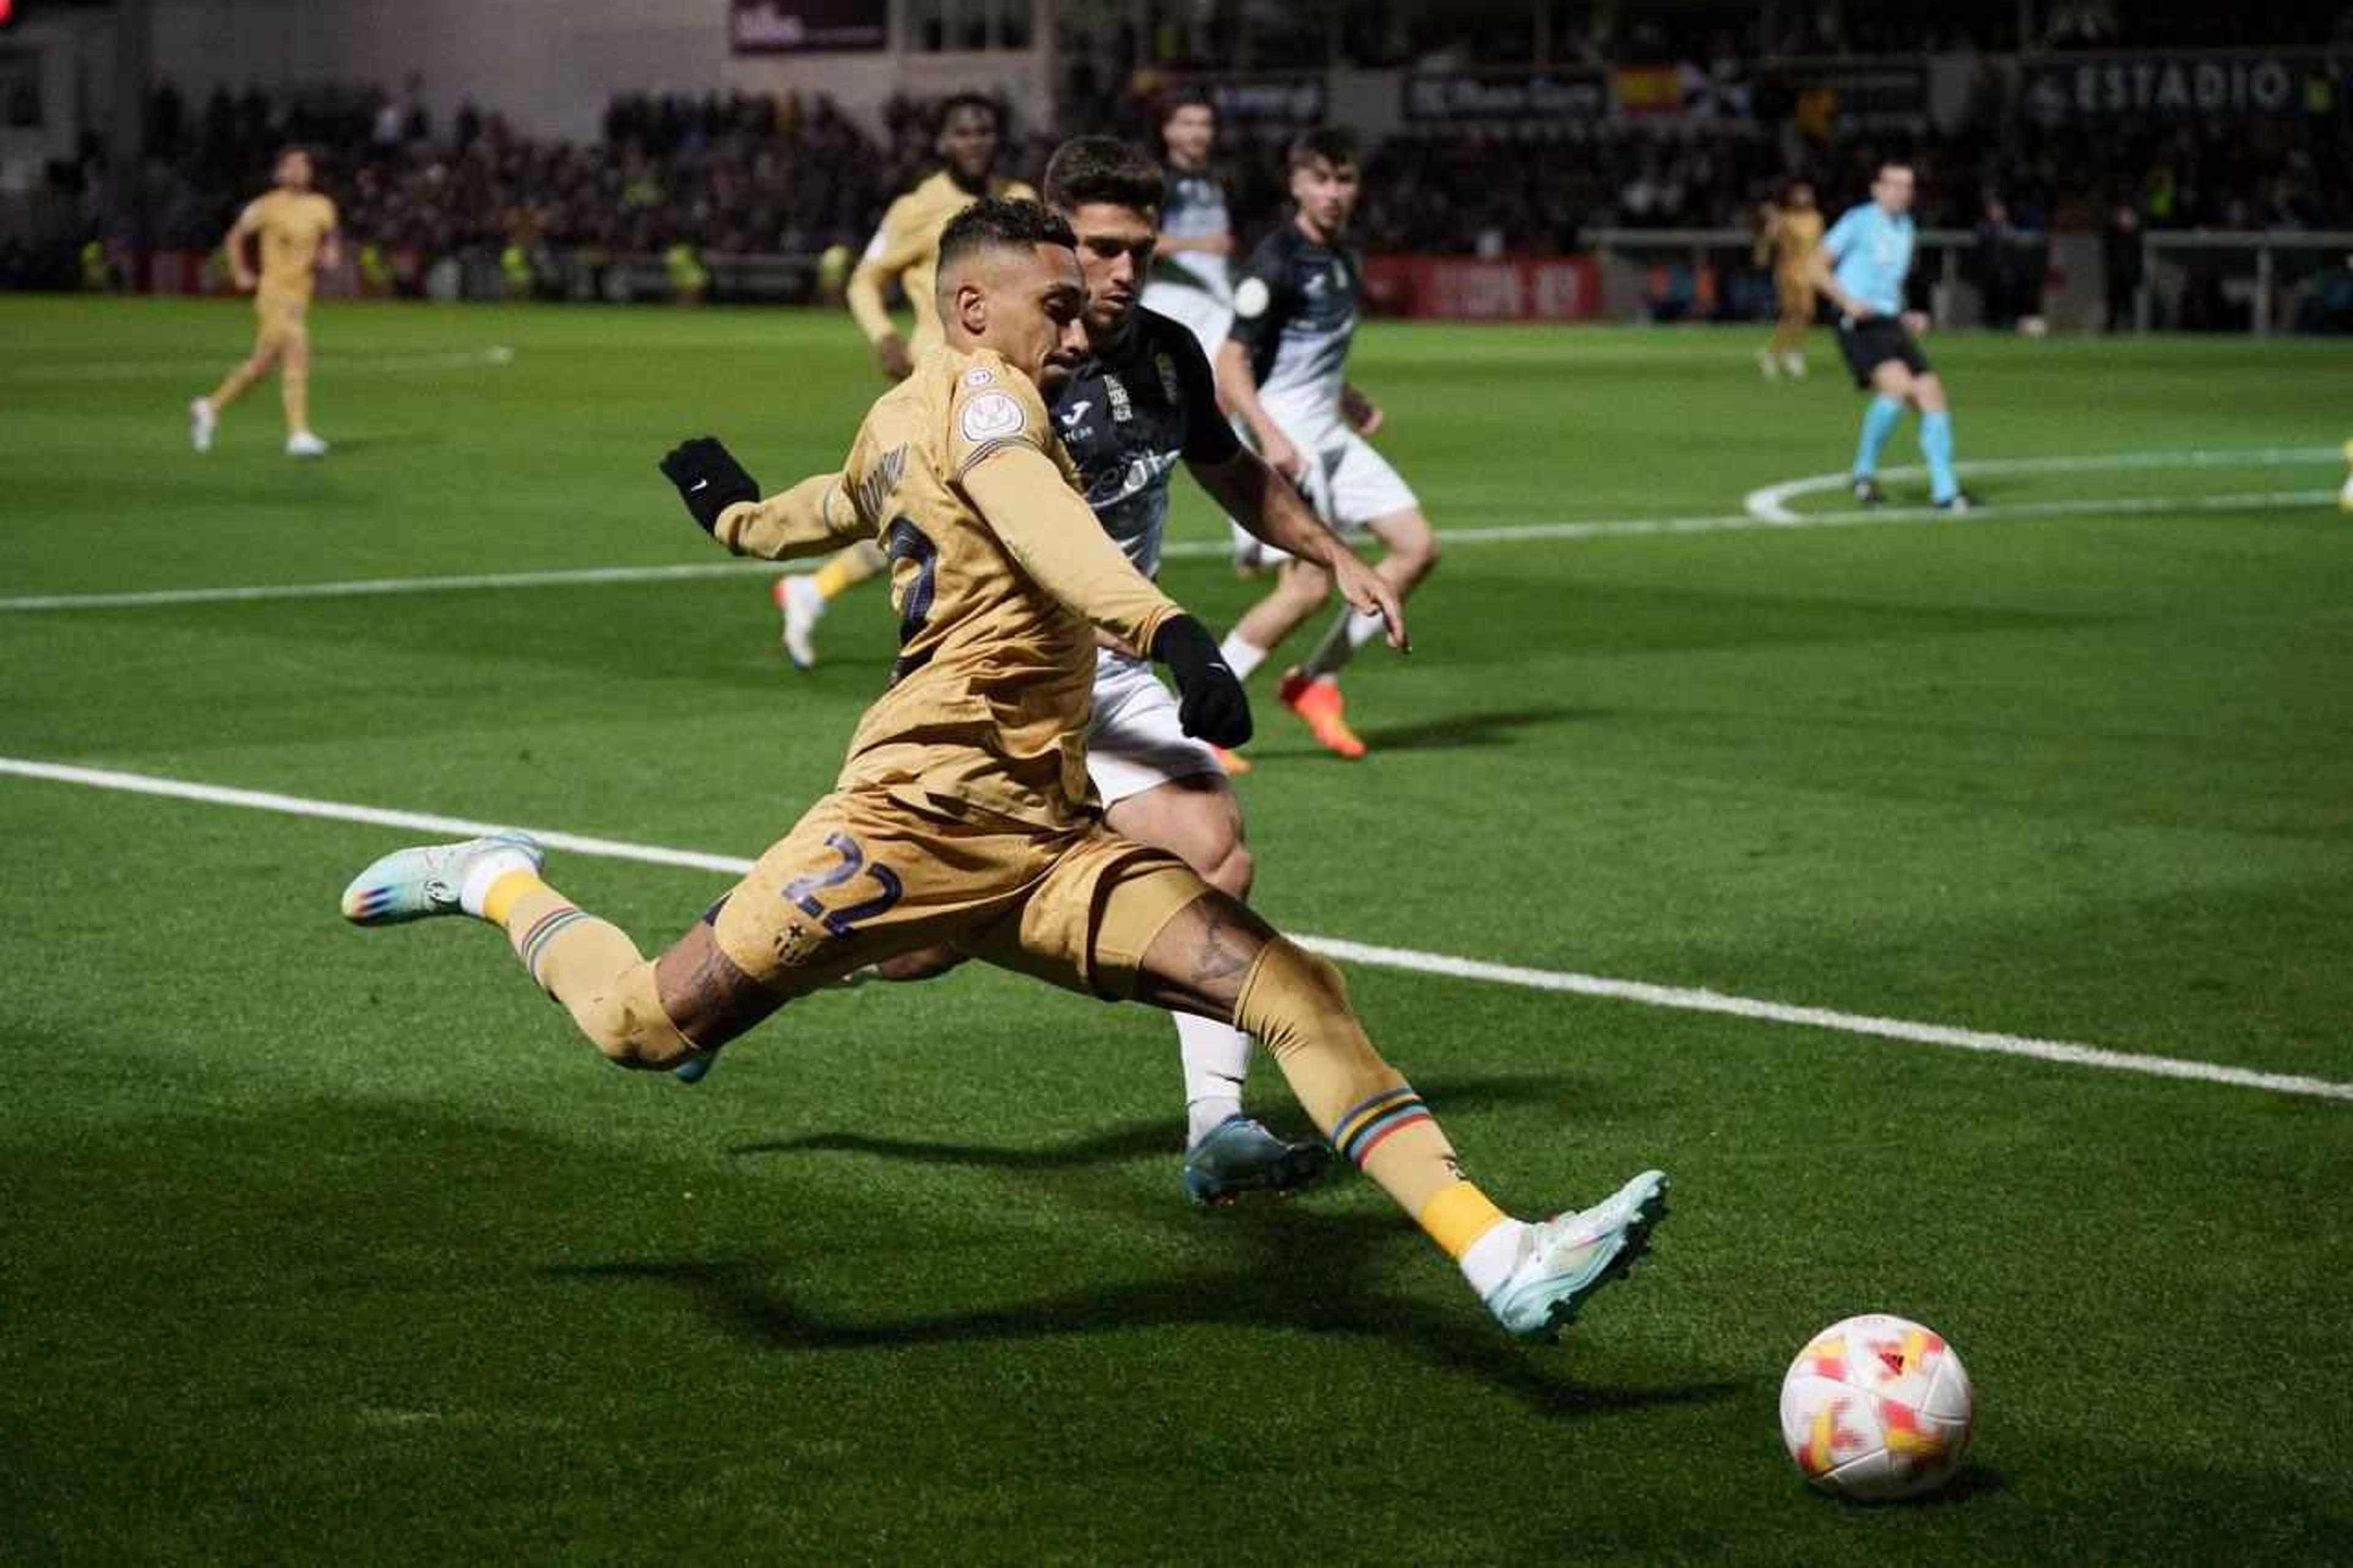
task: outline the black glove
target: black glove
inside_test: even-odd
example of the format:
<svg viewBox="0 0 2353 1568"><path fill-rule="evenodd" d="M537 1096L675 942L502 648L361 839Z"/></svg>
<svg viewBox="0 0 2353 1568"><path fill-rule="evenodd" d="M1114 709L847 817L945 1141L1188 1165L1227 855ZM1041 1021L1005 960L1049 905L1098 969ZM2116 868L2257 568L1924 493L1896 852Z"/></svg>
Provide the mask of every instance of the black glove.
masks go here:
<svg viewBox="0 0 2353 1568"><path fill-rule="evenodd" d="M1176 679L1180 698L1180 727L1186 734L1229 749L1243 745L1251 738L1252 727L1248 700L1240 682L1224 660L1217 644L1196 618L1181 614L1165 622L1153 639L1152 655L1169 668Z"/></svg>
<svg viewBox="0 0 2353 1568"><path fill-rule="evenodd" d="M670 450L659 462L660 470L678 489L684 504L706 533L713 532L720 514L729 505L760 499L756 483L715 437L690 438Z"/></svg>

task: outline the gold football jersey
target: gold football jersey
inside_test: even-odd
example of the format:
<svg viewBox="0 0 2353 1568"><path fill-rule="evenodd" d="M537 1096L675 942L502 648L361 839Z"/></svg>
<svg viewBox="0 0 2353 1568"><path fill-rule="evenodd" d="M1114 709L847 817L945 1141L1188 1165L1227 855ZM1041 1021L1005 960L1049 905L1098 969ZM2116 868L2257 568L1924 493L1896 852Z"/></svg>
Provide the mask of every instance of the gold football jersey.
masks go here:
<svg viewBox="0 0 2353 1568"><path fill-rule="evenodd" d="M312 291L315 263L322 246L337 226L337 212L332 200L316 193L273 190L255 199L245 214L258 230L260 264L259 292L276 297L307 300Z"/></svg>
<svg viewBox="0 0 2353 1568"><path fill-rule="evenodd" d="M934 292L940 236L949 221L976 199L943 170L892 202L845 290L850 310L870 341L876 342L898 331L883 301L884 284L897 278L914 316L915 329L909 348L917 356L944 341ZM1034 190L1020 182L991 178L987 192L992 196L1036 199Z"/></svg>
<svg viewBox="0 0 2353 1568"><path fill-rule="evenodd" d="M1036 385L992 351L958 352L941 346L922 356L912 377L879 399L858 431L838 491L888 556L902 645L892 688L868 712L852 742L839 786L881 786L909 805L937 811L959 802L1050 828L1067 828L1094 813L1085 762L1098 627L1141 649L1178 608L1134 569L1088 508Z"/></svg>
<svg viewBox="0 0 2353 1568"><path fill-rule="evenodd" d="M1774 233L1776 270L1782 275L1795 277L1806 274L1824 231L1823 218L1818 210L1781 210L1776 220Z"/></svg>

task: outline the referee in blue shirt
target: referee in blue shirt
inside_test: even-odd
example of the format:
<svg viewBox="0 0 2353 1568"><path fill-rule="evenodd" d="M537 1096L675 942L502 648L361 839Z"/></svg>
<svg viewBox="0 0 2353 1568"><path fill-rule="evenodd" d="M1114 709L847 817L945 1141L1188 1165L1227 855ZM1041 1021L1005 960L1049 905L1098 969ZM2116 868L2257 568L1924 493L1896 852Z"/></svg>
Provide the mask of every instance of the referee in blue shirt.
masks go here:
<svg viewBox="0 0 2353 1568"><path fill-rule="evenodd" d="M1872 201L1848 210L1826 235L1814 258L1816 287L1840 309L1839 340L1858 387L1875 394L1863 416L1852 478L1854 498L1864 505L1879 505L1884 499L1877 481L1878 456L1908 404L1918 410L1920 447L1930 475L1932 501L1940 510L1968 510L1974 503L1954 476L1952 425L1943 384L1914 339L1928 326L1926 314L1903 309L1904 288L1915 257L1915 227L1910 214L1915 194L1915 170L1905 162L1882 163L1872 184Z"/></svg>

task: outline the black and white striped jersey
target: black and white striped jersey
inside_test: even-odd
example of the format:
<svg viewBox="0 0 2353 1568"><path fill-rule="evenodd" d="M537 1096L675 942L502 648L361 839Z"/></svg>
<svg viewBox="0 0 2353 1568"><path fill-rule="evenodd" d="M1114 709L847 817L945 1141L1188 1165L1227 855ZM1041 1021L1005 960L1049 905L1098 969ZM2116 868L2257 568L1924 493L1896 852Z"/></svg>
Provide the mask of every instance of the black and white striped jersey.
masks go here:
<svg viewBox="0 0 2353 1568"><path fill-rule="evenodd" d="M1286 223L1255 247L1236 285L1229 337L1246 349L1261 401L1277 418L1314 420L1337 414L1361 294L1361 266L1353 250L1308 239L1295 223Z"/></svg>

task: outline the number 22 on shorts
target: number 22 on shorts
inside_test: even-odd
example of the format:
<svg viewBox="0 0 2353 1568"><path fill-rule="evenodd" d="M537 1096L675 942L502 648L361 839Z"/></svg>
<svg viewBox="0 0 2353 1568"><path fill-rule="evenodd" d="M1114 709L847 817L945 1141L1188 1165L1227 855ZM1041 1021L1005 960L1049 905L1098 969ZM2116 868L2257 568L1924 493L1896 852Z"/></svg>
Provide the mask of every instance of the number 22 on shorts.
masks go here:
<svg viewBox="0 0 2353 1568"><path fill-rule="evenodd" d="M900 878L884 864L868 864L860 844L844 833L828 834L826 844L842 858L839 864L826 871L796 879L784 889L783 897L810 916L819 918L825 929L837 939L852 936L859 922L882 915L900 902L904 891ZM847 907L829 910L818 895L826 890L841 887L861 873L881 889L874 896Z"/></svg>

